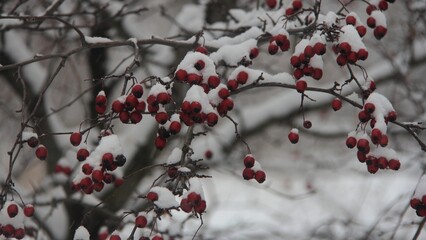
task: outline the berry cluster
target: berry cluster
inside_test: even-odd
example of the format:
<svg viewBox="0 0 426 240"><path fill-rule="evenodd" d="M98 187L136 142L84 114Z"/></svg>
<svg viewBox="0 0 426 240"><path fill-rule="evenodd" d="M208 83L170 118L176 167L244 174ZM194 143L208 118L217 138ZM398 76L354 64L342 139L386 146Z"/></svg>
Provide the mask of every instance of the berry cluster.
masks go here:
<svg viewBox="0 0 426 240"><path fill-rule="evenodd" d="M387 148L388 142L389 140L386 134L388 121L396 121L396 114L390 102L383 96L377 93L370 93L364 104L363 109L359 112L358 117L365 132L351 132L346 140L346 144L348 148L353 148L357 147L358 150L357 155L359 161L367 164L368 171L371 173L375 173L380 169L384 169L388 168L394 170L398 170L400 167L400 163L397 159L395 151L391 149ZM366 131L366 129L368 122L371 129L372 130ZM371 82L370 84L370 90L371 88Z"/></svg>
<svg viewBox="0 0 426 240"><path fill-rule="evenodd" d="M247 154L243 160L245 168L244 169L242 173L243 178L246 180L250 180L254 178L258 183L263 183L266 179L266 175L264 171L262 170L260 165L255 159L252 154Z"/></svg>
<svg viewBox="0 0 426 240"><path fill-rule="evenodd" d="M131 123L135 124L139 123L142 119L142 115L146 108L146 103L142 98L143 92L143 88L141 84L135 84L128 95L124 95L119 97L113 101L111 108L112 112L117 113L119 118L122 123Z"/></svg>
<svg viewBox="0 0 426 240"><path fill-rule="evenodd" d="M316 80L322 79L323 73L323 61L321 56L325 54L326 50L326 46L323 39L320 35L316 34L310 40L304 39L299 42L296 46L295 52L290 59L290 63L295 69L293 74L296 79L300 79L304 76L309 76Z"/></svg>
<svg viewBox="0 0 426 240"><path fill-rule="evenodd" d="M300 10L301 8L302 10L303 4L301 0L293 0L291 6L286 9L285 14L286 16L290 16L294 14Z"/></svg>
<svg viewBox="0 0 426 240"><path fill-rule="evenodd" d="M386 11L388 8L388 3L393 3L396 1L394 0L378 0L380 1L375 1L369 4L366 9L367 14L370 15L367 20L367 24L369 27L374 29L374 36L379 40L381 39L386 35L387 31L386 19L382 11Z"/></svg>
<svg viewBox="0 0 426 240"><path fill-rule="evenodd" d="M180 207L183 211L188 213L194 211L199 214L201 214L205 211L206 207L206 202L202 197L201 195L195 192L189 192L191 193L185 195L182 199L180 203Z"/></svg>
<svg viewBox="0 0 426 240"><path fill-rule="evenodd" d="M98 147L89 155L85 159L81 158L77 159L82 162L80 170L77 174L72 182L72 189L75 191L82 190L85 194L90 194L94 191L100 192L104 187L104 185L114 183L115 186L119 186L123 183L123 179L117 176L114 172L118 167L122 167L125 163L126 159L122 152L118 139L116 135L111 135L102 137ZM83 150L80 148L79 152Z"/></svg>
<svg viewBox="0 0 426 240"><path fill-rule="evenodd" d="M72 172L72 169L66 158L61 158L56 165L54 169L54 172L57 174L61 174L61 173L68 177L71 176Z"/></svg>
<svg viewBox="0 0 426 240"><path fill-rule="evenodd" d="M410 206L414 209L416 210L416 214L420 217L426 217L426 175L423 175L419 181L416 187L416 189L412 198L410 201Z"/></svg>
<svg viewBox="0 0 426 240"><path fill-rule="evenodd" d="M154 143L157 149L162 149L166 146L167 140L171 135L174 135L179 133L181 129L181 124L179 118L179 114L173 114L164 124L160 124L158 128L157 135L157 136Z"/></svg>
<svg viewBox="0 0 426 240"><path fill-rule="evenodd" d="M342 33L341 33L338 44L333 46L333 49L337 55L336 61L339 66L343 66L347 64L355 64L358 60L365 61L368 57L368 52L358 32L353 25L346 25L341 28Z"/></svg>
<svg viewBox="0 0 426 240"><path fill-rule="evenodd" d="M25 236L25 230L23 222L26 217L32 217L34 214L34 208L31 204L27 204L23 210L15 201L6 201L0 211L0 236L2 236L9 239L10 238L23 239Z"/></svg>
<svg viewBox="0 0 426 240"><path fill-rule="evenodd" d="M346 15L345 21L347 25L351 25L354 26L360 37L364 37L366 33L367 29L366 28L362 23L362 22L358 16L355 12L350 12L350 13Z"/></svg>
<svg viewBox="0 0 426 240"><path fill-rule="evenodd" d="M286 32L282 33L272 36L269 40L268 50L269 54L274 55L278 52L279 48L282 52L288 51L290 47L290 43L288 33L285 31Z"/></svg>

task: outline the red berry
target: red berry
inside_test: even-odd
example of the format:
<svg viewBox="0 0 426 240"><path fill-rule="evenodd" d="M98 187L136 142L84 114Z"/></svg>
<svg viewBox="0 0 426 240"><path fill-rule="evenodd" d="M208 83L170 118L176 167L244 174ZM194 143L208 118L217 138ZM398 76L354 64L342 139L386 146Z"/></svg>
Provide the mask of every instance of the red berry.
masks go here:
<svg viewBox="0 0 426 240"><path fill-rule="evenodd" d="M372 114L375 110L375 105L372 103L366 103L364 106L364 111L365 111L370 114Z"/></svg>
<svg viewBox="0 0 426 240"><path fill-rule="evenodd" d="M130 113L126 111L121 112L119 114L119 118L122 123L128 123L130 119Z"/></svg>
<svg viewBox="0 0 426 240"><path fill-rule="evenodd" d="M48 156L48 152L47 148L43 145L39 145L35 152L36 157L41 160L45 160L47 157Z"/></svg>
<svg viewBox="0 0 426 240"><path fill-rule="evenodd" d="M303 127L307 129L310 129L312 126L312 122L308 120L305 120L303 123Z"/></svg>
<svg viewBox="0 0 426 240"><path fill-rule="evenodd" d="M206 202L205 200L201 200L199 204L194 206L194 211L195 211L200 214L204 212L206 208Z"/></svg>
<svg viewBox="0 0 426 240"><path fill-rule="evenodd" d="M325 54L326 50L326 48L325 44L319 42L315 44L313 48L314 53L318 55L322 55Z"/></svg>
<svg viewBox="0 0 426 240"><path fill-rule="evenodd" d="M1 226L1 231L4 236L4 237L8 238L13 237L15 233L15 229L13 225L9 224Z"/></svg>
<svg viewBox="0 0 426 240"><path fill-rule="evenodd" d="M292 131L288 134L288 138L292 144L296 144L299 140L299 134L295 132Z"/></svg>
<svg viewBox="0 0 426 240"><path fill-rule="evenodd" d="M196 101L192 101L190 107L192 112L197 113L201 112L202 108L202 107L200 103Z"/></svg>
<svg viewBox="0 0 426 240"><path fill-rule="evenodd" d="M263 183L266 179L266 175L264 171L260 170L258 171L256 171L255 175L254 179L255 178L258 183Z"/></svg>
<svg viewBox="0 0 426 240"><path fill-rule="evenodd" d="M207 48L206 48L203 46L200 45L196 47L195 50L197 52L204 53L202 54L208 55L208 52Z"/></svg>
<svg viewBox="0 0 426 240"><path fill-rule="evenodd" d="M388 145L388 136L386 135L382 135L379 141L380 146L385 147Z"/></svg>
<svg viewBox="0 0 426 240"><path fill-rule="evenodd" d="M87 177L85 178L84 178L80 181L80 185L81 189L85 190L89 190L93 183L94 182L90 179L92 178Z"/></svg>
<svg viewBox="0 0 426 240"><path fill-rule="evenodd" d="M347 57L347 61L352 64L356 63L356 62L358 59L357 53L356 52L352 52L348 54Z"/></svg>
<svg viewBox="0 0 426 240"><path fill-rule="evenodd" d="M358 151L357 152L357 157L360 162L363 163L365 162L367 158L365 153Z"/></svg>
<svg viewBox="0 0 426 240"><path fill-rule="evenodd" d="M15 228L14 237L14 238L19 239L23 239L25 236L25 230L22 228L17 228L16 230Z"/></svg>
<svg viewBox="0 0 426 240"><path fill-rule="evenodd" d="M34 212L34 208L33 205L29 204L27 204L24 208L24 213L26 217L31 217L33 216L35 211Z"/></svg>
<svg viewBox="0 0 426 240"><path fill-rule="evenodd" d="M380 40L381 39L385 36L387 32L387 28L386 28L382 26L377 26L374 30L374 37L375 35L376 39Z"/></svg>
<svg viewBox="0 0 426 240"><path fill-rule="evenodd" d="M207 159L211 159L213 156L213 152L211 150L207 150L204 154L205 158Z"/></svg>
<svg viewBox="0 0 426 240"><path fill-rule="evenodd" d="M38 138L33 136L34 137L30 137L27 141L28 146L32 148L34 148L38 146L39 142Z"/></svg>
<svg viewBox="0 0 426 240"><path fill-rule="evenodd" d="M212 112L210 113L208 113L207 116L207 122L208 126L212 127L216 125L218 121L218 115L216 113Z"/></svg>
<svg viewBox="0 0 426 240"><path fill-rule="evenodd" d="M89 152L86 148L82 148L78 150L77 155L77 159L78 161L82 161L87 160L85 159L89 156Z"/></svg>
<svg viewBox="0 0 426 240"><path fill-rule="evenodd" d="M379 144L379 142L382 136L382 134L380 130L376 128L374 128L371 132L371 139L374 144Z"/></svg>
<svg viewBox="0 0 426 240"><path fill-rule="evenodd" d="M238 83L242 85L246 83L248 79L248 75L247 72L243 71L242 71L237 74L237 78L236 79Z"/></svg>
<svg viewBox="0 0 426 240"><path fill-rule="evenodd" d="M342 105L342 101L338 98L335 98L333 99L331 104L334 111L337 111L341 109Z"/></svg>
<svg viewBox="0 0 426 240"><path fill-rule="evenodd" d="M112 104L112 111L116 113L118 113L124 110L124 106L125 107L123 103L118 100L115 100Z"/></svg>
<svg viewBox="0 0 426 240"><path fill-rule="evenodd" d="M313 78L316 80L318 80L322 78L323 74L323 73L322 69L316 68L313 70L312 77Z"/></svg>
<svg viewBox="0 0 426 240"><path fill-rule="evenodd" d="M292 4L294 11L297 11L303 7L303 5L302 1L298 0L293 0Z"/></svg>
<svg viewBox="0 0 426 240"><path fill-rule="evenodd" d="M346 24L350 25L354 25L355 27L356 23L356 18L353 16L347 16L345 20L346 20Z"/></svg>
<svg viewBox="0 0 426 240"><path fill-rule="evenodd" d="M90 175L92 173L93 169L93 167L88 163L84 163L86 164L83 164L82 168L82 172L87 175Z"/></svg>
<svg viewBox="0 0 426 240"><path fill-rule="evenodd" d="M144 228L147 224L147 220L145 216L137 216L135 220L135 225L139 228Z"/></svg>
<svg viewBox="0 0 426 240"><path fill-rule="evenodd" d="M244 164L246 168L252 168L254 165L255 161L254 157L250 154L248 155L246 155L244 159Z"/></svg>
<svg viewBox="0 0 426 240"><path fill-rule="evenodd" d="M231 79L233 80L228 80L227 85L228 89L231 91L233 91L237 89L238 88L238 84L237 80Z"/></svg>
<svg viewBox="0 0 426 240"><path fill-rule="evenodd" d="M282 45L280 47L281 51L283 51L283 52L288 50L290 47L290 42L287 38Z"/></svg>
<svg viewBox="0 0 426 240"><path fill-rule="evenodd" d="M370 114L365 111L360 111L358 115L359 120L363 123L368 122L366 121L370 120Z"/></svg>
<svg viewBox="0 0 426 240"><path fill-rule="evenodd" d="M208 79L208 86L213 89L214 88L215 88L220 84L220 80L218 76L210 76Z"/></svg>
<svg viewBox="0 0 426 240"><path fill-rule="evenodd" d="M382 169L386 169L388 165L387 159L384 157L379 157L377 160L377 164L378 168Z"/></svg>
<svg viewBox="0 0 426 240"><path fill-rule="evenodd" d="M93 182L98 183L102 182L104 175L103 177L103 172L100 170L94 170L92 173L92 178Z"/></svg>
<svg viewBox="0 0 426 240"><path fill-rule="evenodd" d="M339 44L338 49L339 47L339 52L342 54L348 55L351 51L351 46L350 44L346 42L343 42Z"/></svg>
<svg viewBox="0 0 426 240"><path fill-rule="evenodd" d="M176 134L180 132L181 128L181 123L177 121L173 121L170 123L169 130L171 134Z"/></svg>
<svg viewBox="0 0 426 240"><path fill-rule="evenodd" d="M367 14L370 15L371 15L372 11L376 10L377 9L376 6L372 5L368 5L366 9Z"/></svg>
<svg viewBox="0 0 426 240"><path fill-rule="evenodd" d="M195 68L200 71L201 70L205 67L205 62L202 60L198 60L194 65Z"/></svg>
<svg viewBox="0 0 426 240"><path fill-rule="evenodd" d="M302 93L306 90L307 86L307 85L306 81L302 80L297 80L295 85L297 92Z"/></svg>
<svg viewBox="0 0 426 240"><path fill-rule="evenodd" d="M249 168L245 168L243 171L242 175L245 180L249 180L254 178L255 173L253 169Z"/></svg>
<svg viewBox="0 0 426 240"><path fill-rule="evenodd" d="M184 82L182 81L186 81L187 76L187 72L185 70L181 69L180 69L176 71L175 74L175 78L179 81Z"/></svg>
<svg viewBox="0 0 426 240"><path fill-rule="evenodd" d="M296 69L295 69L293 73L293 76L297 79L298 79L302 78L304 74L302 69L298 69L300 68Z"/></svg>
<svg viewBox="0 0 426 240"><path fill-rule="evenodd" d="M285 12L286 17L287 16L290 16L294 14L294 12L295 12L293 8L287 8Z"/></svg>
<svg viewBox="0 0 426 240"><path fill-rule="evenodd" d="M149 192L146 197L147 199L153 202L158 200L158 194L155 192Z"/></svg>
<svg viewBox="0 0 426 240"><path fill-rule="evenodd" d="M188 213L192 211L192 204L187 200L189 199L182 199L180 204L180 208L183 209L181 210Z"/></svg>
<svg viewBox="0 0 426 240"><path fill-rule="evenodd" d="M358 151L365 153L369 152L366 150L369 149L369 141L366 139L362 138L357 141L357 145Z"/></svg>
<svg viewBox="0 0 426 240"><path fill-rule="evenodd" d="M70 137L70 141L73 146L78 146L81 142L82 138L82 134L79 132L75 132L71 134Z"/></svg>
<svg viewBox="0 0 426 240"><path fill-rule="evenodd" d="M156 96L152 95L149 95L146 101L147 101L148 105L158 105L158 102Z"/></svg>
<svg viewBox="0 0 426 240"><path fill-rule="evenodd" d="M14 218L18 213L18 206L15 204L14 203L10 204L7 208L7 212L10 218Z"/></svg>
<svg viewBox="0 0 426 240"><path fill-rule="evenodd" d="M374 164L369 164L371 165L367 165L367 169L369 173L374 174L378 171L379 167Z"/></svg>
<svg viewBox="0 0 426 240"><path fill-rule="evenodd" d="M376 24L376 22L375 18L370 16L369 18L368 16L367 22L367 26L371 28L375 28Z"/></svg>
<svg viewBox="0 0 426 240"><path fill-rule="evenodd" d="M300 67L301 63L300 59L299 57L294 55L294 56L291 57L290 60L291 65L296 68Z"/></svg>
<svg viewBox="0 0 426 240"><path fill-rule="evenodd" d="M397 170L401 167L399 166L401 165L399 160L391 159L390 161L389 159L388 166L389 168L393 170Z"/></svg>
<svg viewBox="0 0 426 240"><path fill-rule="evenodd" d="M159 103L163 105L168 104L171 100L171 99L170 95L166 92L162 92L157 95L157 99L158 103Z"/></svg>
<svg viewBox="0 0 426 240"><path fill-rule="evenodd" d="M358 55L358 59L362 60L366 60L368 57L368 51L365 49L360 49L357 54Z"/></svg>
<svg viewBox="0 0 426 240"><path fill-rule="evenodd" d="M278 34L274 39L276 44L279 46L282 46L287 40L287 36L286 36L282 34Z"/></svg>
<svg viewBox="0 0 426 240"><path fill-rule="evenodd" d="M345 55L339 54L336 59L336 61L339 66L343 66L347 64L347 59Z"/></svg>
<svg viewBox="0 0 426 240"><path fill-rule="evenodd" d="M126 109L130 111L131 110L137 106L139 102L136 96L132 94L131 94L127 96L124 104Z"/></svg>
<svg viewBox="0 0 426 240"><path fill-rule="evenodd" d="M351 149L355 147L357 145L357 141L355 137L351 136L349 136L346 140L346 146Z"/></svg>
<svg viewBox="0 0 426 240"><path fill-rule="evenodd" d="M356 27L356 29L360 37L366 36L365 35L367 31L368 30L364 27L366 26L360 25Z"/></svg>
<svg viewBox="0 0 426 240"><path fill-rule="evenodd" d="M138 98L142 97L143 93L143 88L141 84L136 84L133 86L131 91L134 96Z"/></svg>
<svg viewBox="0 0 426 240"><path fill-rule="evenodd" d="M106 105L101 105L103 106L96 105L95 108L96 113L100 115L104 114L106 110Z"/></svg>
<svg viewBox="0 0 426 240"><path fill-rule="evenodd" d="M166 144L166 139L162 138L158 136L157 136L155 140L155 144L156 148L160 150L164 148Z"/></svg>
<svg viewBox="0 0 426 240"><path fill-rule="evenodd" d="M193 73L191 73L187 75L187 82L191 85L197 85L201 83L202 81L202 77L200 75Z"/></svg>
<svg viewBox="0 0 426 240"><path fill-rule="evenodd" d="M268 49L269 54L274 55L277 53L279 48L278 45L277 45L273 42L269 44Z"/></svg>
<svg viewBox="0 0 426 240"><path fill-rule="evenodd" d="M391 111L389 112L387 117L388 121L392 121L390 122L396 121L397 117L397 115L395 111Z"/></svg>
<svg viewBox="0 0 426 240"><path fill-rule="evenodd" d="M110 236L109 240L121 240L121 237L118 235L114 234Z"/></svg>
<svg viewBox="0 0 426 240"><path fill-rule="evenodd" d="M309 45L305 47L304 52L305 57L309 58L313 57L315 53L314 54L314 50L312 46Z"/></svg>
<svg viewBox="0 0 426 240"><path fill-rule="evenodd" d="M253 48L250 50L249 57L251 59L252 59L256 58L259 54L259 49L257 48Z"/></svg>
<svg viewBox="0 0 426 240"><path fill-rule="evenodd" d="M417 209L422 203L419 199L415 198L414 198L410 200L410 205L412 208Z"/></svg>
<svg viewBox="0 0 426 240"><path fill-rule="evenodd" d="M105 95L101 94L98 94L95 99L95 102L97 106L102 106L106 105L106 103L107 99Z"/></svg>
<svg viewBox="0 0 426 240"><path fill-rule="evenodd" d="M388 2L387 4L386 0L381 0L378 5L378 8L383 11L387 10L388 8Z"/></svg>
<svg viewBox="0 0 426 240"><path fill-rule="evenodd" d="M277 4L277 0L265 0L266 4L269 8L275 8L275 7Z"/></svg>
<svg viewBox="0 0 426 240"><path fill-rule="evenodd" d="M230 94L229 90L225 88L221 88L218 92L218 94L221 99L225 99L230 96Z"/></svg>

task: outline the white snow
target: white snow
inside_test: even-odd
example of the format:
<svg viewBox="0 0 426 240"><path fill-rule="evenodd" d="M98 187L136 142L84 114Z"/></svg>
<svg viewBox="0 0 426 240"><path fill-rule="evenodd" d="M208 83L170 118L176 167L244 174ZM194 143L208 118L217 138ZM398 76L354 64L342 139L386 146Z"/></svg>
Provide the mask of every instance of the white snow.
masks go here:
<svg viewBox="0 0 426 240"><path fill-rule="evenodd" d="M251 49L257 47L257 40L253 39L249 39L241 43L232 45L227 45L223 46L220 48L215 52L210 54L211 59L217 64L218 63L223 60L226 64L231 65L236 65L245 57L248 61L249 57L249 54Z"/></svg>
<svg viewBox="0 0 426 240"><path fill-rule="evenodd" d="M86 240L90 239L90 235L87 229L83 226L80 226L76 229L73 240Z"/></svg>
<svg viewBox="0 0 426 240"><path fill-rule="evenodd" d="M94 37L84 36L85 41L90 44L104 43L108 43L113 41L112 40L108 38L102 37Z"/></svg>
<svg viewBox="0 0 426 240"><path fill-rule="evenodd" d="M180 148L176 147L175 147L170 154L167 160L167 164L169 165L173 165L174 164L179 163L182 155L182 150Z"/></svg>
<svg viewBox="0 0 426 240"><path fill-rule="evenodd" d="M164 209L166 209L176 207L180 206L179 205L179 203L177 202L175 197L170 190L164 187L159 186L155 186L150 189L150 192L154 192L158 194L158 200L153 203L159 208Z"/></svg>

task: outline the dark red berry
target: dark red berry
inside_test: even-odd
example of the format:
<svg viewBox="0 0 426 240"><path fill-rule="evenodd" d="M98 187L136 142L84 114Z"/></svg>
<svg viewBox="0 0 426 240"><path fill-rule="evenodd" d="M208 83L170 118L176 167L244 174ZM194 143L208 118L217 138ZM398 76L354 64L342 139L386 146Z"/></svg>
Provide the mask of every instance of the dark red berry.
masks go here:
<svg viewBox="0 0 426 240"><path fill-rule="evenodd" d="M39 142L38 138L33 136L34 137L30 137L27 141L28 146L32 148L34 148L38 146Z"/></svg>
<svg viewBox="0 0 426 240"><path fill-rule="evenodd" d="M254 179L255 178L258 183L263 183L266 179L266 175L264 171L260 170L258 171L256 171L255 175Z"/></svg>
<svg viewBox="0 0 426 240"><path fill-rule="evenodd" d="M48 152L47 148L43 145L39 145L35 152L36 157L41 160L45 160L47 157L48 156Z"/></svg>
<svg viewBox="0 0 426 240"><path fill-rule="evenodd" d="M307 86L307 85L306 81L302 80L297 80L295 85L297 92L302 93L306 90Z"/></svg>
<svg viewBox="0 0 426 240"><path fill-rule="evenodd" d="M75 132L71 134L70 137L70 141L73 146L78 146L81 142L82 138L82 134L79 132Z"/></svg>
<svg viewBox="0 0 426 240"><path fill-rule="evenodd" d="M145 216L140 216L142 215L138 216L137 216L135 220L135 225L139 228L144 228L147 224L147 220Z"/></svg>
<svg viewBox="0 0 426 240"><path fill-rule="evenodd" d="M255 173L253 169L249 168L245 168L243 171L242 175L245 180L249 180L254 178Z"/></svg>
<svg viewBox="0 0 426 240"><path fill-rule="evenodd" d="M18 213L18 206L15 204L14 203L10 204L7 208L7 212L10 218L14 218Z"/></svg>
<svg viewBox="0 0 426 240"><path fill-rule="evenodd" d="M87 160L85 159L89 156L89 152L86 148L82 148L78 150L77 153L77 159L78 161L82 161Z"/></svg>
<svg viewBox="0 0 426 240"><path fill-rule="evenodd" d="M142 97L143 93L143 88L141 84L136 84L132 87L132 91L131 89L133 95L138 98Z"/></svg>
<svg viewBox="0 0 426 240"><path fill-rule="evenodd" d="M158 194L155 192L149 192L146 197L147 199L153 202L158 200Z"/></svg>

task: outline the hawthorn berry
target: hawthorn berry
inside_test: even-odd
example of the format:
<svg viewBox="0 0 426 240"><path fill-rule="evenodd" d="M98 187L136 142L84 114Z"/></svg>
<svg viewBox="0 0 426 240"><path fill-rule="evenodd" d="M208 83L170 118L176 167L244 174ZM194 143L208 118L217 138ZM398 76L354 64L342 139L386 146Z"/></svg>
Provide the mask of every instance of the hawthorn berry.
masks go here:
<svg viewBox="0 0 426 240"><path fill-rule="evenodd" d="M34 211L34 206L30 204L27 204L24 208L24 213L26 217L31 217L34 215L35 209Z"/></svg>
<svg viewBox="0 0 426 240"><path fill-rule="evenodd" d="M362 60L366 60L368 57L368 51L365 49L360 49L357 53L358 59Z"/></svg>
<svg viewBox="0 0 426 240"><path fill-rule="evenodd" d="M15 204L14 203L10 204L7 208L7 212L10 218L14 218L18 213L18 206Z"/></svg>
<svg viewBox="0 0 426 240"><path fill-rule="evenodd" d="M353 16L347 16L345 20L346 20L346 24L350 25L354 25L355 27L356 23L356 18Z"/></svg>
<svg viewBox="0 0 426 240"><path fill-rule="evenodd" d="M372 114L375 110L375 105L372 103L366 103L364 106L364 111L365 111L370 114Z"/></svg>
<svg viewBox="0 0 426 240"><path fill-rule="evenodd" d="M143 94L143 88L141 84L135 84L132 88L132 90L131 91L134 96L138 98L141 98Z"/></svg>
<svg viewBox="0 0 426 240"><path fill-rule="evenodd" d="M207 81L209 87L213 89L214 88L215 88L220 84L220 80L218 76L210 76Z"/></svg>
<svg viewBox="0 0 426 240"><path fill-rule="evenodd" d="M130 119L130 113L126 111L123 111L119 113L119 118L122 123L128 123Z"/></svg>
<svg viewBox="0 0 426 240"><path fill-rule="evenodd" d="M39 142L38 138L33 136L34 137L30 137L27 141L28 146L32 148L34 148L38 146Z"/></svg>
<svg viewBox="0 0 426 240"><path fill-rule="evenodd" d="M87 175L90 175L91 174L93 170L93 166L92 166L88 163L84 163L86 164L83 164L82 168L82 172Z"/></svg>
<svg viewBox="0 0 426 240"><path fill-rule="evenodd" d="M277 53L279 48L278 45L273 42L271 42L268 47L268 50L269 54L274 55Z"/></svg>
<svg viewBox="0 0 426 240"><path fill-rule="evenodd" d="M136 96L132 94L129 94L126 98L124 104L126 109L130 111L131 110L138 105L139 102Z"/></svg>
<svg viewBox="0 0 426 240"><path fill-rule="evenodd" d="M305 57L309 58L313 57L315 53L314 54L314 50L312 46L309 45L305 47L304 52Z"/></svg>
<svg viewBox="0 0 426 240"><path fill-rule="evenodd" d="M300 67L301 63L300 58L297 56L293 56L290 58L290 62L292 66L296 68Z"/></svg>
<svg viewBox="0 0 426 240"><path fill-rule="evenodd" d="M130 119L131 123L135 124L139 123L142 119L142 114L140 112L136 111L132 111L130 114Z"/></svg>
<svg viewBox="0 0 426 240"><path fill-rule="evenodd" d="M367 26L371 28L375 28L376 24L376 22L375 18L370 16L369 18L368 16L367 22Z"/></svg>
<svg viewBox="0 0 426 240"><path fill-rule="evenodd" d="M388 4L386 0L381 0L378 5L378 8L383 11L386 11L388 8Z"/></svg>
<svg viewBox="0 0 426 240"><path fill-rule="evenodd" d="M315 54L320 55L321 55L325 54L326 50L326 48L325 44L319 42L317 43L313 46L313 50Z"/></svg>
<svg viewBox="0 0 426 240"><path fill-rule="evenodd" d="M4 236L4 237L8 238L12 237L15 233L15 228L14 226L10 224L6 224L6 225L1 226L1 231Z"/></svg>
<svg viewBox="0 0 426 240"><path fill-rule="evenodd" d="M303 123L303 127L307 129L310 129L312 126L312 122L308 120L305 120Z"/></svg>
<svg viewBox="0 0 426 240"><path fill-rule="evenodd" d="M347 57L345 55L339 54L336 59L336 61L339 66L343 66L347 64Z"/></svg>
<svg viewBox="0 0 426 240"><path fill-rule="evenodd" d="M47 157L48 156L48 152L47 148L43 145L39 145L35 152L36 157L41 160L45 160Z"/></svg>
<svg viewBox="0 0 426 240"><path fill-rule="evenodd" d="M245 168L243 171L242 175L245 180L249 180L254 178L255 174L254 170L250 168Z"/></svg>
<svg viewBox="0 0 426 240"><path fill-rule="evenodd" d="M303 5L302 1L298 0L293 0L292 4L294 11L297 11L303 7Z"/></svg>
<svg viewBox="0 0 426 240"><path fill-rule="evenodd" d="M206 201L204 200L202 200L199 202L200 203L194 206L194 211L200 214L204 212L206 208Z"/></svg>
<svg viewBox="0 0 426 240"><path fill-rule="evenodd" d="M259 54L259 49L255 47L256 48L253 48L251 49L249 54L249 58L252 59L256 58Z"/></svg>
<svg viewBox="0 0 426 240"><path fill-rule="evenodd" d="M362 138L357 141L357 145L358 151L365 153L368 153L369 147L369 141L366 139Z"/></svg>
<svg viewBox="0 0 426 240"><path fill-rule="evenodd" d="M205 67L205 62L202 60L198 60L194 65L195 68L200 71L201 70Z"/></svg>
<svg viewBox="0 0 426 240"><path fill-rule="evenodd" d="M401 165L399 160L392 159L388 161L388 167L393 170L398 170L400 168L400 164Z"/></svg>
<svg viewBox="0 0 426 240"><path fill-rule="evenodd" d="M246 168L252 168L254 166L255 160L253 156L249 154L250 155L246 155L243 161Z"/></svg>
<svg viewBox="0 0 426 240"><path fill-rule="evenodd" d="M306 90L307 86L307 84L305 80L297 80L296 83L295 87L296 87L297 92L302 93Z"/></svg>
<svg viewBox="0 0 426 240"><path fill-rule="evenodd" d="M258 171L256 171L255 175L254 179L255 178L258 183L263 183L266 179L266 175L264 171L260 170Z"/></svg>
<svg viewBox="0 0 426 240"><path fill-rule="evenodd" d="M78 150L77 153L77 159L78 161L82 161L87 160L85 159L89 156L89 152L86 148L82 148Z"/></svg>
<svg viewBox="0 0 426 240"><path fill-rule="evenodd" d="M331 106L332 104L332 109L335 111L337 111L341 109L342 105L342 101L338 98L334 98L332 101Z"/></svg>
<svg viewBox="0 0 426 240"><path fill-rule="evenodd" d="M390 111L387 116L388 121L392 122L395 121L396 121L397 117L397 115L395 111Z"/></svg>
<svg viewBox="0 0 426 240"><path fill-rule="evenodd" d="M202 106L199 102L195 101L193 101L192 103L191 101L190 107L191 111L195 113L197 113L201 112L202 108Z"/></svg>
<svg viewBox="0 0 426 240"><path fill-rule="evenodd" d="M146 196L147 199L153 202L158 200L158 194L155 192L149 192Z"/></svg>
<svg viewBox="0 0 426 240"><path fill-rule="evenodd" d="M351 149L355 147L357 145L357 141L355 137L351 136L349 136L346 140L346 146Z"/></svg>
<svg viewBox="0 0 426 240"><path fill-rule="evenodd" d="M204 54L207 55L208 55L208 51L206 47L200 45L195 48L195 52L199 52Z"/></svg>
<svg viewBox="0 0 426 240"><path fill-rule="evenodd" d="M124 103L120 102L119 100L115 100L112 104L112 108L111 106L113 112L118 113L124 110L125 106L124 107Z"/></svg>
<svg viewBox="0 0 426 240"><path fill-rule="evenodd" d="M14 235L14 238L19 239L23 239L25 236L25 230L22 228L18 228L16 229L15 230L15 231L13 235Z"/></svg>
<svg viewBox="0 0 426 240"><path fill-rule="evenodd" d="M366 121L370 120L370 114L365 111L360 111L358 115L359 120L363 123L368 122Z"/></svg>
<svg viewBox="0 0 426 240"><path fill-rule="evenodd" d="M191 73L187 75L187 82L191 85L197 85L201 83L202 79L203 78L199 75L194 73Z"/></svg>
<svg viewBox="0 0 426 240"><path fill-rule="evenodd" d="M218 121L218 115L216 113L212 112L210 113L208 113L206 118L208 126L212 127L216 125Z"/></svg>
<svg viewBox="0 0 426 240"><path fill-rule="evenodd" d="M146 104L144 100L140 99L138 99L138 103L135 107L135 110L140 113L143 113L144 112L146 108Z"/></svg>
<svg viewBox="0 0 426 240"><path fill-rule="evenodd" d="M106 104L107 100L107 99L103 92L102 91L96 96L95 101L96 105L99 106L104 106Z"/></svg>
<svg viewBox="0 0 426 240"><path fill-rule="evenodd" d="M364 27L366 26L360 25L356 27L356 29L360 37L366 36L365 35L367 31L368 30Z"/></svg>
<svg viewBox="0 0 426 240"><path fill-rule="evenodd" d="M182 69L180 69L176 71L175 74L175 78L179 81L184 82L182 81L186 81L187 77L187 75L188 75L186 71Z"/></svg>
<svg viewBox="0 0 426 240"><path fill-rule="evenodd" d="M205 150L204 157L207 159L211 159L213 156L213 152L211 150L207 150L206 152Z"/></svg>
<svg viewBox="0 0 426 240"><path fill-rule="evenodd" d="M146 227L147 223L147 220L145 216L140 216L142 215L138 216L137 216L135 220L135 224L138 228L142 228Z"/></svg>
<svg viewBox="0 0 426 240"><path fill-rule="evenodd" d="M78 146L81 142L82 138L82 134L79 132L75 132L71 134L70 137L70 141L73 146Z"/></svg>
<svg viewBox="0 0 426 240"><path fill-rule="evenodd" d="M288 135L288 138L292 144L296 144L299 140L299 136L298 132L292 130Z"/></svg>
<svg viewBox="0 0 426 240"><path fill-rule="evenodd" d="M246 83L248 79L248 73L244 71L242 71L237 74L237 78L236 79L238 83L242 85Z"/></svg>
<svg viewBox="0 0 426 240"><path fill-rule="evenodd" d="M387 32L387 28L386 28L383 26L377 26L374 30L374 35L377 40L379 40L383 38L386 34Z"/></svg>
<svg viewBox="0 0 426 240"><path fill-rule="evenodd" d="M287 16L290 16L294 14L294 12L295 12L293 8L287 8L285 12L286 17Z"/></svg>
<svg viewBox="0 0 426 240"><path fill-rule="evenodd" d="M109 240L121 240L121 237L118 235L114 234L110 236Z"/></svg>
<svg viewBox="0 0 426 240"><path fill-rule="evenodd" d="M159 136L157 136L154 143L157 149L161 150L165 147L166 143L166 139L163 138Z"/></svg>
<svg viewBox="0 0 426 240"><path fill-rule="evenodd" d="M275 8L275 7L277 4L277 0L265 0L266 5L270 8Z"/></svg>

